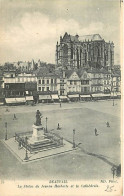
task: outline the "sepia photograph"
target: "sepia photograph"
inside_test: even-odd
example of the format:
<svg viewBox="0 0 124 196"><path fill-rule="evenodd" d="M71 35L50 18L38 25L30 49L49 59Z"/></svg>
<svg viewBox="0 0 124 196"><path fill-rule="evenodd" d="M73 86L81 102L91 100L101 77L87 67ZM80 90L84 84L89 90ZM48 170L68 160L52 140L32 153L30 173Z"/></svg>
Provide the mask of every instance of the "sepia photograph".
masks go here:
<svg viewBox="0 0 124 196"><path fill-rule="evenodd" d="M123 1L119 0L8 0L0 0L0 188L1 196L33 196L70 195L68 196L84 195L101 196L106 195L119 196L123 196L122 175L123 177L122 168L122 107L122 73L123 59L122 55L123 17Z"/></svg>

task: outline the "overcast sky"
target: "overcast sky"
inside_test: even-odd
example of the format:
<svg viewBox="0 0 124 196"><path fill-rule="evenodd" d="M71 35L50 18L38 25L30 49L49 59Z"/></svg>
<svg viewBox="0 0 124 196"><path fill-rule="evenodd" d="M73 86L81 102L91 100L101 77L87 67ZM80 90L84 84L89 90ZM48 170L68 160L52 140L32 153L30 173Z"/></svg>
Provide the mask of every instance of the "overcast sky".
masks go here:
<svg viewBox="0 0 124 196"><path fill-rule="evenodd" d="M0 0L0 63L10 61L10 62L22 60L23 61L31 61L33 58L36 62L39 58L42 62L43 61L51 63L55 63L55 51L56 43L60 36L67 32L72 35L78 34L80 36L90 34L98 33L107 41L113 41L115 45L115 64L119 64L120 54L119 56L120 50L120 0Z"/></svg>

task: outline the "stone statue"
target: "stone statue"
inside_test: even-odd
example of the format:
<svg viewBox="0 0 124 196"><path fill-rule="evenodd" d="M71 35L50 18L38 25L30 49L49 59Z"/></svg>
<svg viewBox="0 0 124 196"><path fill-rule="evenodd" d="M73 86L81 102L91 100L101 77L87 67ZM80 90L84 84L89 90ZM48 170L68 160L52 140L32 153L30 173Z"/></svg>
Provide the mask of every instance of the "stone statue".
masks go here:
<svg viewBox="0 0 124 196"><path fill-rule="evenodd" d="M42 115L39 110L37 110L36 115L36 121L35 125L37 126L41 125L41 121Z"/></svg>

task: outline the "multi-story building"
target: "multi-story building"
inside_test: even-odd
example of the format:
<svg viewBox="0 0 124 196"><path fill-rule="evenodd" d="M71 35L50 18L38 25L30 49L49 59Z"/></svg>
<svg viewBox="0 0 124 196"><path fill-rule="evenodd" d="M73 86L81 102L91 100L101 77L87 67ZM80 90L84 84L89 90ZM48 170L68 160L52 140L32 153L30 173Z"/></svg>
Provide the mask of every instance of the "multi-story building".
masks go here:
<svg viewBox="0 0 124 196"><path fill-rule="evenodd" d="M51 101L52 98L53 101L57 100L55 101L59 100L58 93L58 84L60 84L60 81L59 76L55 75L57 74L50 73L46 73L38 72L37 75L37 89L39 96L39 101Z"/></svg>
<svg viewBox="0 0 124 196"><path fill-rule="evenodd" d="M91 81L90 76L87 72L86 70L82 69L81 68L78 72L79 77L80 75L81 85L81 93L84 94L89 94L91 91Z"/></svg>
<svg viewBox="0 0 124 196"><path fill-rule="evenodd" d="M104 92L105 93L110 93L111 91L111 86L112 82L111 77L111 71L104 70L102 71L103 77L103 84L104 90L103 88Z"/></svg>
<svg viewBox="0 0 124 196"><path fill-rule="evenodd" d="M94 68L87 70L88 73L91 81L90 82L90 87L91 93L99 93L103 92L103 73L102 75L101 71L99 71L96 69L92 69Z"/></svg>
<svg viewBox="0 0 124 196"><path fill-rule="evenodd" d="M103 68L111 69L114 64L114 43L112 42L105 42L105 40L98 34L97 34L82 36L75 35L75 36L70 35L67 33L63 36L64 37L60 36L60 43L57 42L56 49L56 63L57 65L61 65L65 67L78 68L78 69L82 67L91 67L100 68L105 67Z"/></svg>
<svg viewBox="0 0 124 196"><path fill-rule="evenodd" d="M23 74L25 73L20 74L16 74L16 72L17 71L13 70L6 71L8 70L4 71L4 82L5 100L7 104L10 104L23 103L31 101L34 101L34 99L37 89L37 79L35 75L36 74Z"/></svg>
<svg viewBox="0 0 124 196"><path fill-rule="evenodd" d="M117 92L115 93L121 92L121 75L118 73L114 72L113 74L112 72L112 80L111 78L112 82L111 89L112 92Z"/></svg>
<svg viewBox="0 0 124 196"><path fill-rule="evenodd" d="M81 81L77 71L73 70L68 70L67 72L66 70L67 84L67 93L70 100L78 101L79 99L79 94L81 91Z"/></svg>
<svg viewBox="0 0 124 196"><path fill-rule="evenodd" d="M3 105L4 103L5 96L4 93L4 81L2 73L0 75L0 105Z"/></svg>

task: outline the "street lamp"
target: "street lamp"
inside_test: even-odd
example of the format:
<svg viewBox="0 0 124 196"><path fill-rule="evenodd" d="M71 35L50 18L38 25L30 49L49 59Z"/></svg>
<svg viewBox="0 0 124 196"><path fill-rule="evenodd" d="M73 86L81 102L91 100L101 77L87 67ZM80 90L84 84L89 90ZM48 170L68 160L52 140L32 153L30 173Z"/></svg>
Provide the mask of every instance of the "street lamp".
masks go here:
<svg viewBox="0 0 124 196"><path fill-rule="evenodd" d="M27 144L28 137L26 136L25 140L26 148L26 152L25 159L23 160L28 160L29 158L28 157Z"/></svg>
<svg viewBox="0 0 124 196"><path fill-rule="evenodd" d="M48 118L46 116L46 134L48 132L47 129L47 122Z"/></svg>
<svg viewBox="0 0 124 196"><path fill-rule="evenodd" d="M113 91L113 107L114 105L114 89Z"/></svg>
<svg viewBox="0 0 124 196"><path fill-rule="evenodd" d="M5 122L6 133L5 134L5 140L7 140L7 122Z"/></svg>
<svg viewBox="0 0 124 196"><path fill-rule="evenodd" d="M75 128L73 131L73 148L75 148L76 147L75 142Z"/></svg>

